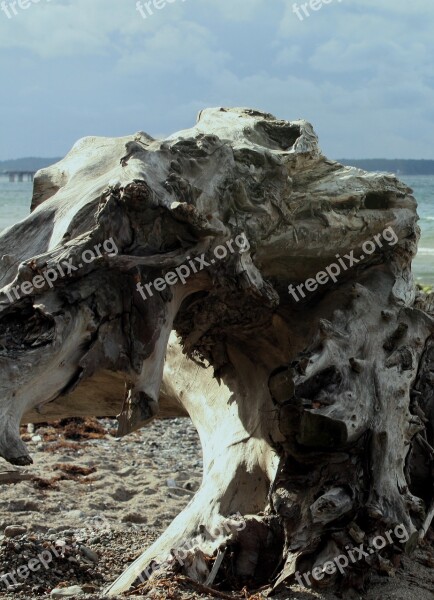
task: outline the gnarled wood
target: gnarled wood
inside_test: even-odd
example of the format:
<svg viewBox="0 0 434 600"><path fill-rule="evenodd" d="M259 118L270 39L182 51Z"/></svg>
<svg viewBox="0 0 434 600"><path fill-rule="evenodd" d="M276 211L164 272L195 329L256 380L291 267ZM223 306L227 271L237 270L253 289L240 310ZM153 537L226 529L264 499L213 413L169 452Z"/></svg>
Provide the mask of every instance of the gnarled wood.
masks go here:
<svg viewBox="0 0 434 600"><path fill-rule="evenodd" d="M416 290L410 271L419 236L415 201L410 189L391 175L372 174L325 159L311 125L304 121L282 122L271 115L248 109L203 110L195 127L158 141L142 133L119 139L85 138L59 163L36 176L32 215L0 236L0 322L2 386L0 454L14 464L26 464L31 460L18 434L19 423L74 415L119 413L120 434L127 434L155 418L189 414L198 429L204 451L204 479L200 490L164 534L107 590L111 596L126 590L154 563L161 563L187 540L195 540L198 546L188 559L188 571L204 581L208 578L202 554L214 555L223 544L231 545L220 566L224 570L230 560L241 584L281 583L301 568L312 568L361 537L368 540L399 524L408 531L407 552L426 528L426 512L433 502L434 395L434 307L431 300ZM148 297L143 292L147 284L203 254L208 266ZM66 264L83 265L19 298L13 290L46 271ZM342 273L312 286L306 282L335 262ZM107 250L86 265L81 257L99 246ZM233 513L243 514L244 529L230 525ZM233 244L223 260L216 260L216 248ZM374 250L363 252L362 245L375 239Z"/></svg>

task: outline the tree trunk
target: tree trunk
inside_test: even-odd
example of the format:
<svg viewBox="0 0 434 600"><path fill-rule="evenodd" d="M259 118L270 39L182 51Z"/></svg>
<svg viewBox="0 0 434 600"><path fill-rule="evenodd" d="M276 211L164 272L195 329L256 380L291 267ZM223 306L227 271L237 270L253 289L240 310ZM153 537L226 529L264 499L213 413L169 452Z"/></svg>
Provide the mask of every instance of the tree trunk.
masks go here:
<svg viewBox="0 0 434 600"><path fill-rule="evenodd" d="M187 543L194 547L186 558L170 563L204 583L211 573L204 556L220 556L211 579L230 571L233 585L277 586L363 544L367 548L398 526L407 533L404 546L398 540L345 570L346 577L376 568L387 569L394 552L412 550L428 528L433 500L434 414L434 304L415 287L410 270L419 236L415 201L409 188L390 175L371 174L327 160L319 150L315 133L309 123L279 121L271 115L248 109L203 110L195 127L160 141L143 134L117 139L86 138L78 143L61 163L37 173L31 215L0 236L1 275L0 324L2 387L0 454L14 465L32 462L19 436L19 424L75 415L119 415L119 433L123 436L156 418L189 415L199 432L203 449L204 475L200 490L162 536L108 590L109 595L119 594L152 574L151 565L161 565ZM321 584L337 585L337 576L321 578Z"/></svg>

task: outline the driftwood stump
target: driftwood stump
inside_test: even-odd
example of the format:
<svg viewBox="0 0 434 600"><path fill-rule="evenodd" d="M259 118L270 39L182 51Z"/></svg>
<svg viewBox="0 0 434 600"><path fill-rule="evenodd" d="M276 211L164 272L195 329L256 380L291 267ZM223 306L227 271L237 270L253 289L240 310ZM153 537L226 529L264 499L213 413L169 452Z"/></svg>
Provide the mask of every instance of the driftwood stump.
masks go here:
<svg viewBox="0 0 434 600"><path fill-rule="evenodd" d="M157 417L189 415L198 429L203 447L204 477L200 490L162 536L110 587L109 594L121 593L150 574L149 565L161 563L188 540L196 539L196 548L183 569L204 583L211 567L202 559L227 546L220 570L232 574L232 585L275 586L330 559L395 527L407 532L405 544L393 543L357 565L358 572L388 565L397 550L410 552L428 529L433 500L434 414L434 303L416 288L410 271L419 236L415 201L409 188L391 175L371 174L324 158L311 125L304 121L287 122L251 109L203 110L195 127L158 141L143 133L119 139L86 138L78 142L64 160L36 175L31 216L0 235L0 359L2 396L0 434L0 454L12 464L26 465L32 461L19 435L19 424L70 416L119 414L119 434L125 435ZM242 527L229 517L238 512L245 518ZM337 585L337 574L319 583ZM189 264L190 276L174 279Z"/></svg>

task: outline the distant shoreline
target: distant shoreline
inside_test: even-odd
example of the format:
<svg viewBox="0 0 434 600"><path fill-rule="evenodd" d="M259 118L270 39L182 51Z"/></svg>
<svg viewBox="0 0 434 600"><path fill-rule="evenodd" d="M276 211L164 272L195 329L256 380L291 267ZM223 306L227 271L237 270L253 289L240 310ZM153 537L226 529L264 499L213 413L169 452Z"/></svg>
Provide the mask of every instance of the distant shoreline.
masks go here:
<svg viewBox="0 0 434 600"><path fill-rule="evenodd" d="M0 161L0 175L4 175L4 171L30 171L32 172L49 166L58 162L62 158L54 158L32 157L24 157L24 158Z"/></svg>
<svg viewBox="0 0 434 600"><path fill-rule="evenodd" d="M434 160L398 159L335 159L340 163L346 166L353 166L367 171L384 172L394 173L399 176L405 175L409 176L420 175L434 175Z"/></svg>

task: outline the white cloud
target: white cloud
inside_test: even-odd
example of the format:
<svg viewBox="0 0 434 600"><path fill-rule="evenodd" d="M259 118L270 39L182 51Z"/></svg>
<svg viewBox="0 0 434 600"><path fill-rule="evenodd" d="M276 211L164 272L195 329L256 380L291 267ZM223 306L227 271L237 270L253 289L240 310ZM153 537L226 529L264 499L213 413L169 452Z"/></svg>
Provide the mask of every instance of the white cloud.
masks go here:
<svg viewBox="0 0 434 600"><path fill-rule="evenodd" d="M252 19L256 16L259 9L269 3L269 0L198 0L204 3L208 11L218 11L225 19L233 21L247 21Z"/></svg>
<svg viewBox="0 0 434 600"><path fill-rule="evenodd" d="M301 22L294 13L292 0L177 0L145 19L137 12L135 0L43 0L9 20L0 13L0 65L5 81L0 99L1 154L54 154L56 145L64 147L83 134L119 135L141 129L167 132L191 126L200 108L219 105L250 105L289 119L306 118L312 121L321 137L322 146L331 155L432 157L434 89L432 66L434 43L431 28L434 4L424 0L334 0Z"/></svg>
<svg viewBox="0 0 434 600"><path fill-rule="evenodd" d="M164 25L151 34L142 39L140 43L131 45L124 49L116 63L116 70L117 74L148 71L154 73L183 72L188 86L188 75L193 73L207 79L211 78L213 74L220 71L229 58L229 54L220 48L214 35L205 27L189 21L181 21Z"/></svg>

